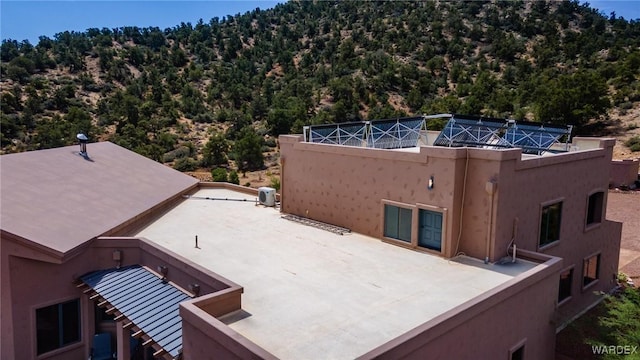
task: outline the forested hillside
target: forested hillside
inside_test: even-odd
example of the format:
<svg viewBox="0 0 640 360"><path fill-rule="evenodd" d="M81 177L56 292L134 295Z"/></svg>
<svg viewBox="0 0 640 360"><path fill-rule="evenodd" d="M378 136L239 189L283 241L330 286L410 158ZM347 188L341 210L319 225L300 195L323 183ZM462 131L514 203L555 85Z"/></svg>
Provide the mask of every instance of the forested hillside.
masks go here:
<svg viewBox="0 0 640 360"><path fill-rule="evenodd" d="M278 5L274 9L253 11L224 18L202 19L197 24L183 23L170 29L128 27L57 33L53 39L42 36L37 45L5 38L1 46L1 144L3 153L72 145L78 132L86 132L92 141L108 140L184 171L221 166L247 171L263 168L267 152L267 165L275 163L274 150L278 133L300 132L303 125L447 112L502 117L575 125L574 133L601 135L615 131L636 131L640 120L621 129L616 120L630 114L637 119L640 113L640 21L629 21L612 14L605 16L577 1L365 2L361 1L317 2L301 1Z"/></svg>

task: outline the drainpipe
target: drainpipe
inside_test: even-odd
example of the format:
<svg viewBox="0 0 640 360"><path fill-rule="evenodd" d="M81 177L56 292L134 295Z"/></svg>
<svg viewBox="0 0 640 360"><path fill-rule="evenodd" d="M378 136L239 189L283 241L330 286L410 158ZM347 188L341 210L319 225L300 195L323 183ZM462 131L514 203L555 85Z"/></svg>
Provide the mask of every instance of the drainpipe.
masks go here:
<svg viewBox="0 0 640 360"><path fill-rule="evenodd" d="M490 252L491 248L492 240L493 211L493 206L496 188L497 184L495 180L492 179L486 183L485 188L486 192L490 195L489 212L489 218L487 231L486 252L485 260L485 264L489 263Z"/></svg>

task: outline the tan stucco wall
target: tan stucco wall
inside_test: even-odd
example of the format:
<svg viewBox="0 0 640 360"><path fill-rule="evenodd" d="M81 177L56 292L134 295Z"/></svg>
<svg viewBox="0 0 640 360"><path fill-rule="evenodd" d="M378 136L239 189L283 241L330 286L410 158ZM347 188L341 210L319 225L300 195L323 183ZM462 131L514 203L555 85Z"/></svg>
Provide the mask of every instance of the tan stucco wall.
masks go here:
<svg viewBox="0 0 640 360"><path fill-rule="evenodd" d="M610 187L628 186L633 184L639 178L640 159L634 159L632 160L622 160L612 161L611 165L610 178Z"/></svg>
<svg viewBox="0 0 640 360"><path fill-rule="evenodd" d="M217 319L204 309L206 307L199 298L192 301L183 302L180 307L180 314L183 320L183 354L185 360L248 359L276 359L276 357L249 340Z"/></svg>
<svg viewBox="0 0 640 360"><path fill-rule="evenodd" d="M282 171L282 211L345 227L356 232L380 238L384 235L382 219L383 200L413 206L420 204L432 206L441 211L452 211L461 200L462 177L459 173L464 172L466 149L434 149L427 153L424 147L420 153L414 153L327 145L323 146L299 142L297 137L280 136ZM443 226L447 237L443 241L443 252L449 256L455 250L450 239L457 237L459 225L457 216L447 213L446 222ZM434 186L432 190L427 189L430 176L434 176ZM414 228L417 219L414 215Z"/></svg>
<svg viewBox="0 0 640 360"><path fill-rule="evenodd" d="M412 209L429 206L441 209L446 215L442 256L449 257L461 252L473 257L495 261L507 255L507 248L514 236L518 248L564 258L565 268L573 266L572 299L560 307L565 320L598 300L593 291L608 291L615 285L614 275L617 271L621 225L606 220L604 212L600 225L586 227L586 218L589 194L604 192L603 212L606 208L609 173L614 141L610 139L575 138L574 147L582 150L550 156L522 156L520 149L492 150L484 149L421 147L418 152L412 152L305 143L297 136L280 136L282 170L282 211L338 225L379 238L383 238L383 204L398 202ZM539 250L541 211L544 204L563 201L560 241ZM600 279L586 290L582 286L582 260L594 254L601 254ZM413 223L413 241L417 236L417 216L414 210ZM435 187L427 191L427 182L430 176L434 177ZM459 228L463 233L458 242Z"/></svg>
<svg viewBox="0 0 640 360"><path fill-rule="evenodd" d="M13 239L2 237L2 352L0 358L5 359L36 359L35 310L41 307L79 298L81 302L81 316L82 338L80 342L46 354L46 359L80 359L88 357L94 332L94 304L74 285L74 280L85 273L102 269L114 268L118 263L112 259L114 250L120 250L122 255L122 266L141 264L153 270L160 264L169 267L168 280L184 289L188 289L189 284L196 283L200 285L202 294L213 293L231 286L235 288L234 293L226 297L222 308L239 309L242 288L224 278L210 272L171 252L143 239L125 238L103 238L92 241L85 247L76 251L76 256L63 262L52 263L53 259L48 259L36 251Z"/></svg>
<svg viewBox="0 0 640 360"><path fill-rule="evenodd" d="M557 292L557 271L562 267L562 260L555 258L551 258L543 264L499 287L454 309L383 345L362 356L361 359L423 359L427 358L440 359L508 359L510 350L524 343L525 347L525 359L542 360L553 359L555 342L554 296Z"/></svg>
<svg viewBox="0 0 640 360"><path fill-rule="evenodd" d="M615 285L614 276L617 272L621 231L621 224L606 221L607 190L613 142L609 140L585 139L577 139L583 145L591 141L599 146L592 149L555 156L503 161L497 180L497 213L494 227L495 243L494 260L505 256L507 247L515 231L515 242L518 248L564 258L564 268L573 267L572 299L560 307L559 313L565 321L600 298L594 295L594 291L608 291ZM560 241L538 248L542 205L562 201L562 221L560 231ZM582 267L584 259L595 254L601 254L599 281L585 290L582 286ZM598 225L586 226L586 219L589 196L596 192L604 192L602 223Z"/></svg>

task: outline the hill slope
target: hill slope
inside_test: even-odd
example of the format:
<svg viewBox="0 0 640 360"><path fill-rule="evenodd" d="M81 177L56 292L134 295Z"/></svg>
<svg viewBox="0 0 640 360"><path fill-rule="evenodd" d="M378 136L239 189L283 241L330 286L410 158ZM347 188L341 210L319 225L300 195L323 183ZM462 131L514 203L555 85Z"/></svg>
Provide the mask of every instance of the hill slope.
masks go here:
<svg viewBox="0 0 640 360"><path fill-rule="evenodd" d="M92 139L109 140L185 171L220 166L247 171L263 168L263 150L267 166L276 164L275 135L300 131L303 125L443 112L474 114L575 125L576 134L619 135L622 140L640 132L640 23L611 16L607 18L577 1L553 2L407 2L288 2L269 10L257 10L233 17L182 24L169 29L129 27L58 33L53 39L42 37L37 45L5 39L1 48L2 152L13 152L73 144L76 132L87 132ZM624 149L625 156L637 156Z"/></svg>

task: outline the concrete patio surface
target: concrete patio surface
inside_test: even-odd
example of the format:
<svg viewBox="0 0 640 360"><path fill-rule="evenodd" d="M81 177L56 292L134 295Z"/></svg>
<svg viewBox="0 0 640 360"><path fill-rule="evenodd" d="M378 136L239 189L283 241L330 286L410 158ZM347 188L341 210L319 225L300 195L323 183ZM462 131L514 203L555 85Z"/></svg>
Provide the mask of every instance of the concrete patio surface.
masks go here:
<svg viewBox="0 0 640 360"><path fill-rule="evenodd" d="M246 201L186 199L137 234L161 245L243 286L242 311L221 319L236 331L278 357L285 359L303 359L312 355L335 359L352 359L533 268L536 264L520 260L516 264L505 266L485 264L481 261L462 256L452 260L396 246L359 234L338 235L327 231L286 220L278 210ZM252 196L229 190L202 188L194 196L201 197L255 200ZM194 247L197 234L199 248Z"/></svg>

